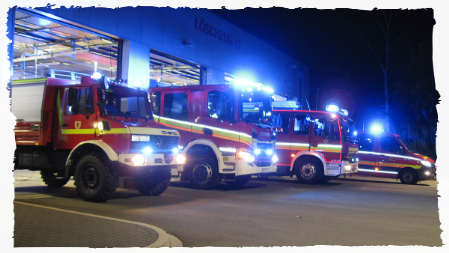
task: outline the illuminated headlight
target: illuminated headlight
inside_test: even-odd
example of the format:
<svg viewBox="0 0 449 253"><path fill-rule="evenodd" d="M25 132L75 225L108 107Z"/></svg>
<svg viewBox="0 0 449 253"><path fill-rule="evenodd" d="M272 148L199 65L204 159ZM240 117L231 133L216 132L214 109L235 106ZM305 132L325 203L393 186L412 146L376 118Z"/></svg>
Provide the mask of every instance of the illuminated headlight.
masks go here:
<svg viewBox="0 0 449 253"><path fill-rule="evenodd" d="M421 160L422 165L429 167L431 167L431 163L427 161Z"/></svg>
<svg viewBox="0 0 449 253"><path fill-rule="evenodd" d="M143 149L143 153L146 155L148 155L152 153L154 151L149 147L147 147Z"/></svg>
<svg viewBox="0 0 449 253"><path fill-rule="evenodd" d="M267 156L268 155L272 155L273 154L273 150L269 149L267 150L266 151Z"/></svg>
<svg viewBox="0 0 449 253"><path fill-rule="evenodd" d="M238 159L242 159L248 162L253 162L255 160L253 155L249 152L241 150L237 153L237 157Z"/></svg>
<svg viewBox="0 0 449 253"><path fill-rule="evenodd" d="M144 164L145 162L145 157L142 155L137 155L133 157L132 160L133 164L136 166L140 166Z"/></svg>
<svg viewBox="0 0 449 253"><path fill-rule="evenodd" d="M178 154L176 157L176 160L178 164L185 164L186 158L186 156L182 154Z"/></svg>
<svg viewBox="0 0 449 253"><path fill-rule="evenodd" d="M254 148L254 153L255 155L259 155L261 152L261 150L256 148L255 150Z"/></svg>
<svg viewBox="0 0 449 253"><path fill-rule="evenodd" d="M346 171L350 171L352 167L351 165L345 165L344 168Z"/></svg>
<svg viewBox="0 0 449 253"><path fill-rule="evenodd" d="M426 171L425 174L426 176L427 174L427 176L431 174L430 171Z"/></svg>
<svg viewBox="0 0 449 253"><path fill-rule="evenodd" d="M175 155L176 154L179 152L178 148L173 148L172 151Z"/></svg>
<svg viewBox="0 0 449 253"><path fill-rule="evenodd" d="M276 154L274 154L272 158L272 162L275 163L278 161L278 158Z"/></svg>
<svg viewBox="0 0 449 253"><path fill-rule="evenodd" d="M99 121L101 122L98 122L97 127L100 131L104 131L102 130L104 129L103 122Z"/></svg>
<svg viewBox="0 0 449 253"><path fill-rule="evenodd" d="M150 136L148 135L132 135L131 141L146 141L146 142L150 141Z"/></svg>

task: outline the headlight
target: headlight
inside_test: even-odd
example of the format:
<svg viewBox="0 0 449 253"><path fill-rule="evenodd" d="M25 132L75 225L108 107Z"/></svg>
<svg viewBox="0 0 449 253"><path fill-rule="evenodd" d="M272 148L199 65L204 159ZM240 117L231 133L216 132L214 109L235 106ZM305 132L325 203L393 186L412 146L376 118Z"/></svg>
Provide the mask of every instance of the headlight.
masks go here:
<svg viewBox="0 0 449 253"><path fill-rule="evenodd" d="M272 162L275 163L278 161L278 158L276 154L274 154L272 158Z"/></svg>
<svg viewBox="0 0 449 253"><path fill-rule="evenodd" d="M255 150L254 148L254 153L255 155L259 155L261 152L261 150L256 148Z"/></svg>
<svg viewBox="0 0 449 253"><path fill-rule="evenodd" d="M144 164L145 162L145 157L142 155L135 155L132 159L133 164L136 166L140 166Z"/></svg>
<svg viewBox="0 0 449 253"><path fill-rule="evenodd" d="M178 148L173 148L172 151L175 155L176 154L179 152Z"/></svg>
<svg viewBox="0 0 449 253"><path fill-rule="evenodd" d="M178 164L185 164L186 159L185 155L182 154L178 154L176 158Z"/></svg>
<svg viewBox="0 0 449 253"><path fill-rule="evenodd" d="M255 160L253 155L249 152L244 150L241 150L237 152L237 159L243 159L248 162L253 162Z"/></svg>
<svg viewBox="0 0 449 253"><path fill-rule="evenodd" d="M346 171L350 171L352 167L351 165L345 165L344 168Z"/></svg>
<svg viewBox="0 0 449 253"><path fill-rule="evenodd" d="M426 176L427 174L427 176L431 174L431 172L430 171L426 171L425 174Z"/></svg>
<svg viewBox="0 0 449 253"><path fill-rule="evenodd" d="M267 150L266 151L267 156L268 155L272 155L273 154L273 150L269 149Z"/></svg>
<svg viewBox="0 0 449 253"><path fill-rule="evenodd" d="M429 167L431 167L431 162L426 161L422 160L421 161L422 165Z"/></svg>
<svg viewBox="0 0 449 253"><path fill-rule="evenodd" d="M143 149L143 153L146 155L148 155L152 153L154 151L149 147L147 147Z"/></svg>
<svg viewBox="0 0 449 253"><path fill-rule="evenodd" d="M150 136L148 135L132 135L131 141L143 141L147 142L150 141Z"/></svg>

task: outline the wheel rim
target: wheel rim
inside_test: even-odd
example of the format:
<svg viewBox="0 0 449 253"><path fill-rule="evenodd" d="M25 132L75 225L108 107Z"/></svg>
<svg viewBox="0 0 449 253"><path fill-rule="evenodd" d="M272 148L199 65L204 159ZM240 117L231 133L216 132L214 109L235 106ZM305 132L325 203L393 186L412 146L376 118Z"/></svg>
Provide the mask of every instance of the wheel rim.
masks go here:
<svg viewBox="0 0 449 253"><path fill-rule="evenodd" d="M82 183L83 187L91 191L93 191L97 189L100 182L100 177L98 172L95 168L91 167L86 167L83 171L82 179Z"/></svg>
<svg viewBox="0 0 449 253"><path fill-rule="evenodd" d="M405 172L403 175L404 182L409 183L413 181L414 179L414 175L410 172Z"/></svg>
<svg viewBox="0 0 449 253"><path fill-rule="evenodd" d="M195 180L195 181L201 184L205 184L211 180L212 176L212 168L209 164L202 162L195 164L192 173Z"/></svg>
<svg viewBox="0 0 449 253"><path fill-rule="evenodd" d="M316 167L311 163L305 163L301 166L300 171L300 173L301 177L307 180L313 179L315 177L316 173Z"/></svg>

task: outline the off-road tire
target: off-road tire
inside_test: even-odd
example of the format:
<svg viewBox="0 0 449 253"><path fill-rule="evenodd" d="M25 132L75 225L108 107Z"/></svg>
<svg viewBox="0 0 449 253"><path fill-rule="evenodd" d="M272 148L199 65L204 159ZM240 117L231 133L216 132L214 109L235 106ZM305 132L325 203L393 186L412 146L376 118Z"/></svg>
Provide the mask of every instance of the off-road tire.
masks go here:
<svg viewBox="0 0 449 253"><path fill-rule="evenodd" d="M75 177L76 189L80 197L87 201L98 202L104 202L113 195L117 188L118 180L116 172L113 168L109 167L105 157L97 153L90 153L81 157L76 166L75 173Z"/></svg>
<svg viewBox="0 0 449 253"><path fill-rule="evenodd" d="M161 194L168 188L171 178L171 174L170 170L163 169L165 170L158 170L151 173L145 173L141 176L140 174L134 178L134 184L137 191L143 195L152 196L157 196Z"/></svg>
<svg viewBox="0 0 449 253"><path fill-rule="evenodd" d="M217 161L208 155L200 155L189 162L187 166L188 176L189 182L194 188L208 190L217 187L221 180L218 170L218 166Z"/></svg>
<svg viewBox="0 0 449 253"><path fill-rule="evenodd" d="M244 185L249 182L250 178L251 180L251 175L245 175L241 176L237 176L235 177L235 181L224 181L228 184L232 186L236 186L239 187Z"/></svg>
<svg viewBox="0 0 449 253"><path fill-rule="evenodd" d="M402 184L416 184L419 180L418 172L417 174L413 169L409 169L409 168L401 171L399 175L399 178Z"/></svg>
<svg viewBox="0 0 449 253"><path fill-rule="evenodd" d="M48 170L42 170L41 172L40 170L41 177L43 181L47 186L52 187L61 187L65 185L69 180L71 178L57 178L57 177L59 173L56 175L50 171Z"/></svg>
<svg viewBox="0 0 449 253"><path fill-rule="evenodd" d="M295 173L297 178L300 183L311 184L315 184L321 181L324 175L323 167L322 163L318 159L310 158L305 158L295 163Z"/></svg>

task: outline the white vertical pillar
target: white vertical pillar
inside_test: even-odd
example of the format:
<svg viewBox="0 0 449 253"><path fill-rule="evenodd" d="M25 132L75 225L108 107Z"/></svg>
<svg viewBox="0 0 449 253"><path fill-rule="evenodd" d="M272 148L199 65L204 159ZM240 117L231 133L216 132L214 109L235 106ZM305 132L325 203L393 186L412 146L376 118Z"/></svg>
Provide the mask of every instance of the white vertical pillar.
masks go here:
<svg viewBox="0 0 449 253"><path fill-rule="evenodd" d="M133 86L135 83L140 81L142 89L148 92L149 87L150 69L150 47L146 45L133 41L126 40L123 42L122 63L122 74L121 72L122 79L126 79L129 86Z"/></svg>
<svg viewBox="0 0 449 253"><path fill-rule="evenodd" d="M0 96L0 158L0 198L8 198L9 176L9 159L10 149L9 145L11 116L11 96L12 78L13 74L12 69L13 65L12 61L14 56L14 28L15 8L15 4L12 2L4 0L0 0L1 11L0 28Z"/></svg>
<svg viewBox="0 0 449 253"><path fill-rule="evenodd" d="M222 71L215 69L211 68L207 68L206 79L206 84L209 85L219 84L223 84L225 83L224 76L225 78L225 73Z"/></svg>

